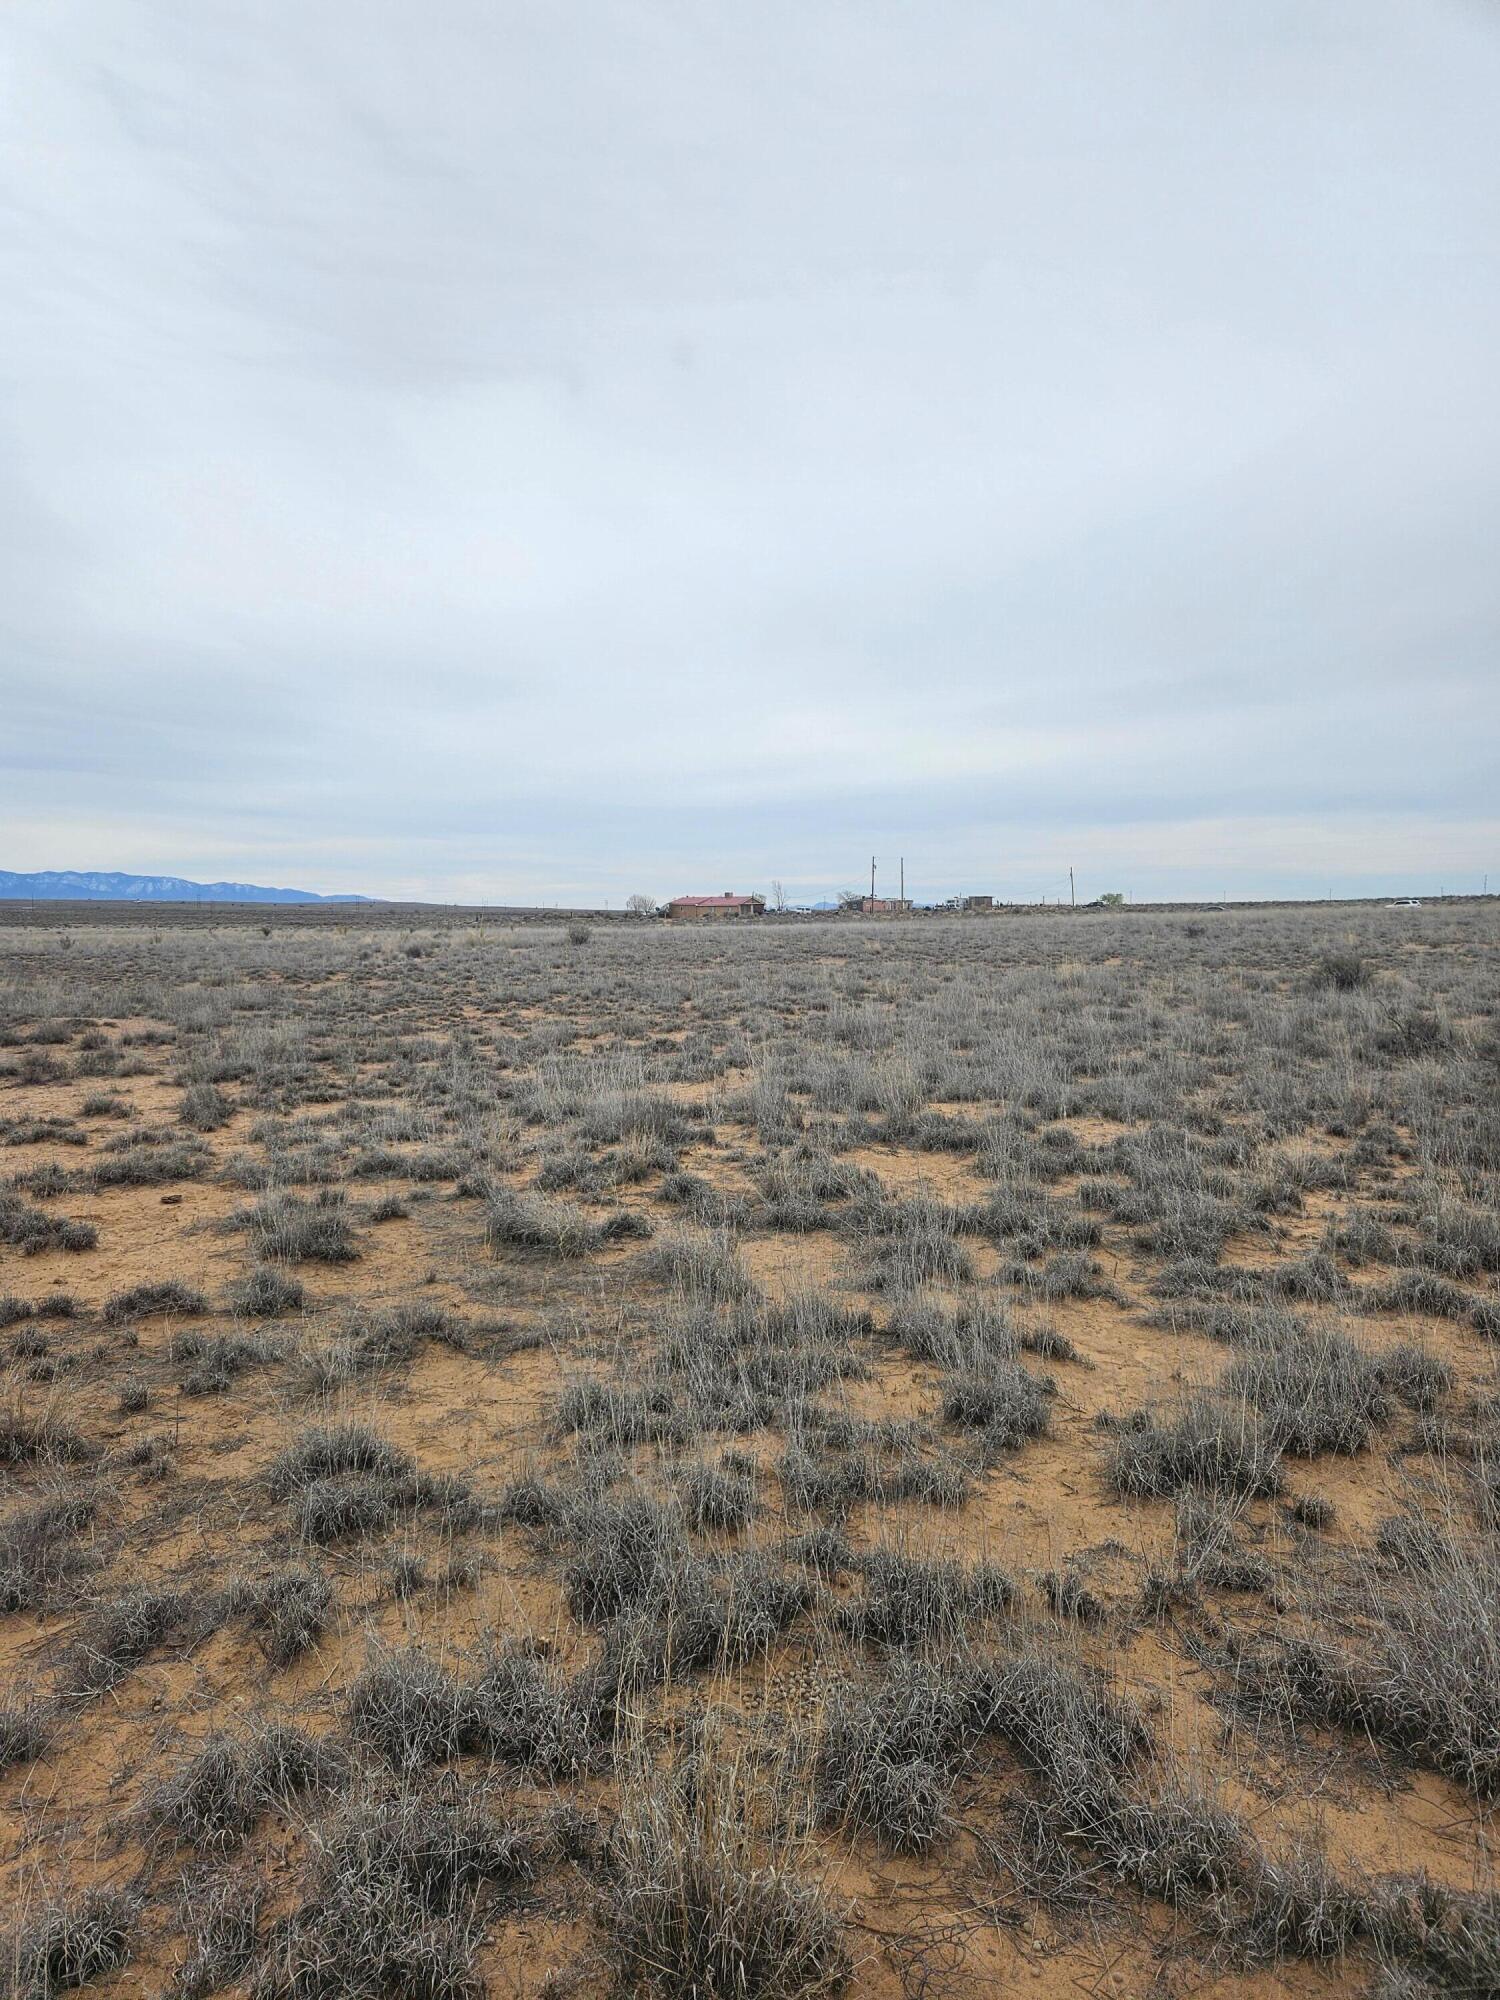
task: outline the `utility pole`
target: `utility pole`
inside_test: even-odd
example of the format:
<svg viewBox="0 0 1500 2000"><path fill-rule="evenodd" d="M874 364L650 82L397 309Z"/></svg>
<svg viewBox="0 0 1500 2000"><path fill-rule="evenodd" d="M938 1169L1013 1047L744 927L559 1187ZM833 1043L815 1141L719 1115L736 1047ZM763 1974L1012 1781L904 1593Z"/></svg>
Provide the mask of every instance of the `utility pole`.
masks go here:
<svg viewBox="0 0 1500 2000"><path fill-rule="evenodd" d="M904 856L901 856L899 865L900 873L899 879L900 881L899 893L900 901L904 904L905 899L904 894Z"/></svg>
<svg viewBox="0 0 1500 2000"><path fill-rule="evenodd" d="M1071 865L1069 870L1070 890L1070 906L1076 910L1076 892L1074 880L1074 871Z"/></svg>
<svg viewBox="0 0 1500 2000"><path fill-rule="evenodd" d="M875 898L876 872L876 857L872 855L871 862L871 881L870 896L872 903Z"/></svg>

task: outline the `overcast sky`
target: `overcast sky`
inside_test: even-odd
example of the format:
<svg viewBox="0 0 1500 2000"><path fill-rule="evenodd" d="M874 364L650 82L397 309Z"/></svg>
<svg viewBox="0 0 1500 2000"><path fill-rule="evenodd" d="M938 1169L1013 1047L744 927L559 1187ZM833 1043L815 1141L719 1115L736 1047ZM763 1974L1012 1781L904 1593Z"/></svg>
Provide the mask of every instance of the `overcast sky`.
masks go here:
<svg viewBox="0 0 1500 2000"><path fill-rule="evenodd" d="M964 887L1028 896L1118 888L1145 895L1461 889L1500 876L1500 12L1486 0L1257 0L1255 5L982 0L234 0L9 0L0 19L0 866L116 868L464 900L586 899L785 884L808 897L860 879L872 851L922 897Z"/></svg>

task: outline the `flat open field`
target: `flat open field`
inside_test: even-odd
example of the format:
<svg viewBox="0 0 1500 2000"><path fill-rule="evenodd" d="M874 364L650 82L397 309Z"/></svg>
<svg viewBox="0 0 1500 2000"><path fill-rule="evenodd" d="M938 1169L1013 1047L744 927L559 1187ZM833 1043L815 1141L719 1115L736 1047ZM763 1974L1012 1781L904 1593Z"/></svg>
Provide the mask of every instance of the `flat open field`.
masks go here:
<svg viewBox="0 0 1500 2000"><path fill-rule="evenodd" d="M875 2000L1139 1994L1473 1996L1500 1991L1500 1914L1492 1850L1500 1761L1500 908L1106 914L742 929L362 927L357 910L328 919L0 930L0 1989L306 2000L479 1994L773 2000L840 1990Z"/></svg>

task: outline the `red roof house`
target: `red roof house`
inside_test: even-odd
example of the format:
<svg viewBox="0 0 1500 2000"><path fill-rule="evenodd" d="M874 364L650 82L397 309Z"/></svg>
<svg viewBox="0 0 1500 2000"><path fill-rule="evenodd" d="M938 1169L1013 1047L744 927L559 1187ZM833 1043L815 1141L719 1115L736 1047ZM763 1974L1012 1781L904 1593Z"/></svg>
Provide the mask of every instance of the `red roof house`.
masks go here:
<svg viewBox="0 0 1500 2000"><path fill-rule="evenodd" d="M672 899L667 906L668 916L675 919L700 920L718 920L754 917L764 912L765 899L758 895L742 895L726 892L721 895L689 895Z"/></svg>

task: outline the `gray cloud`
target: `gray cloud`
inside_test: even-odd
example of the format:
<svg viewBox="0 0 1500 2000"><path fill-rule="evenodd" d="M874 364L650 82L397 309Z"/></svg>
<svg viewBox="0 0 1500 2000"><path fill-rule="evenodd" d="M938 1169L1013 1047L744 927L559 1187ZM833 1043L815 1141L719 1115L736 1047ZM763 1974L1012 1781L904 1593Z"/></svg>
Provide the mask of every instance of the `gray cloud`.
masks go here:
<svg viewBox="0 0 1500 2000"><path fill-rule="evenodd" d="M1011 893L1054 892L1069 863L1138 894L1454 887L1496 863L1500 279L1500 26L1478 6L1325 1L1253 8L841 4L343 4L16 0L0 133L0 769L6 866L132 866L431 896L597 896L754 882L821 890L905 849L923 894L984 882Z"/></svg>

